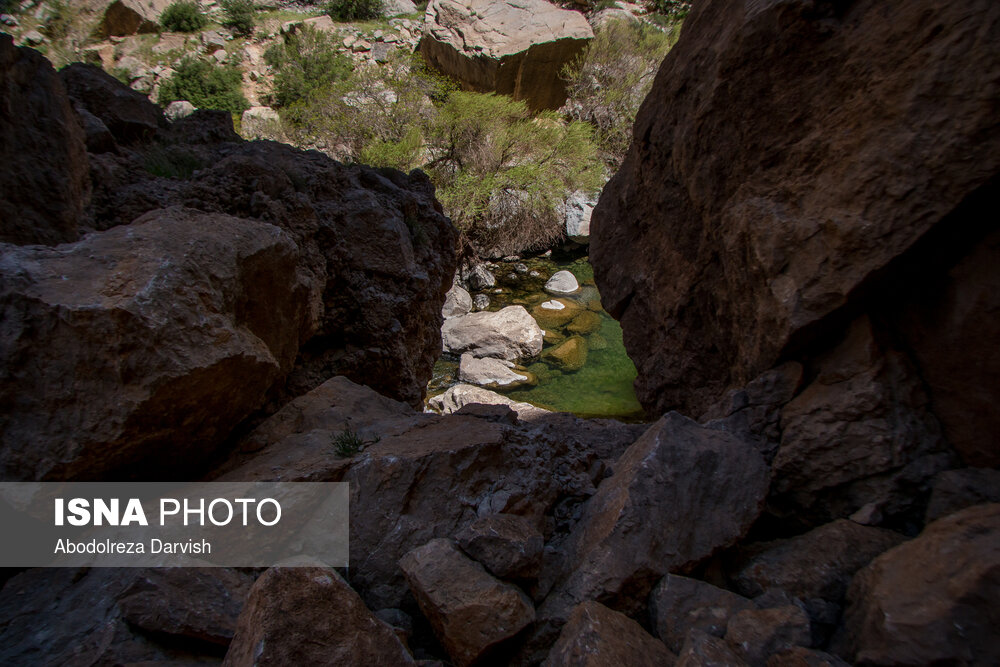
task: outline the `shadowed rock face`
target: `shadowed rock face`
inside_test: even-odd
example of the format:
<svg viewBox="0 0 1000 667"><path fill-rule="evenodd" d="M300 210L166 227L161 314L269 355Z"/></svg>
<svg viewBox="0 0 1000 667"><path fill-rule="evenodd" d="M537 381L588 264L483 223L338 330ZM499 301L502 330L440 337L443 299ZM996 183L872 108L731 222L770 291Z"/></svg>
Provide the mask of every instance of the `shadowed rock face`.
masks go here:
<svg viewBox="0 0 1000 667"><path fill-rule="evenodd" d="M1000 164L1000 133L995 122L1000 84L1000 6L989 0L956 3L922 0L891 11L875 1L750 3L721 0L696 4L677 45L667 57L637 118L632 146L622 168L607 186L593 215L591 255L605 307L623 323L626 345L639 370L638 397L654 413L674 407L696 415L727 387L743 384L780 360L822 344L822 337L842 324L848 311L886 308L913 286L890 278L948 269L924 260L954 249L952 264L997 223L989 212ZM974 343L952 355L954 363L971 366L983 355L995 374L996 356ZM943 411L964 390L938 381Z"/></svg>
<svg viewBox="0 0 1000 667"><path fill-rule="evenodd" d="M413 665L413 660L391 628L373 615L366 607L358 595L332 568L318 567L270 568L254 583L238 622L233 640L223 665L227 667L344 664L372 667L380 665Z"/></svg>
<svg viewBox="0 0 1000 667"><path fill-rule="evenodd" d="M0 153L3 157L0 164L0 241L19 244L68 242L78 239L78 222L90 197L90 178L83 132L67 97L62 83L50 63L39 53L31 49L14 47L12 36L0 33Z"/></svg>
<svg viewBox="0 0 1000 667"><path fill-rule="evenodd" d="M54 247L0 245L0 310L2 314L0 397L0 474L9 479L92 479L138 472L146 477L180 471L186 476L226 440L237 425L261 407L272 411L338 373L360 380L391 397L419 406L440 349L441 305L454 273L456 232L441 210L426 175L341 165L320 154L269 142L243 142L233 131L228 113L201 111L170 125L158 108L96 67L75 64L56 75L44 57L0 41L0 83L12 93L3 101L6 116L34 114L33 125L4 124L0 163L22 170L6 181L18 186L2 194L4 239L20 243L76 241L79 231L90 232L83 240Z"/></svg>
<svg viewBox="0 0 1000 667"><path fill-rule="evenodd" d="M929 524L919 537L885 552L854 577L848 592L849 605L844 618L845 631L839 639L838 651L853 662L875 665L904 664L995 664L1000 658L1000 645L996 640L1000 613L996 604L1000 594L1000 551L997 547L1000 528L1000 504L984 504L971 507Z"/></svg>
<svg viewBox="0 0 1000 667"><path fill-rule="evenodd" d="M466 89L510 95L516 100L524 100L532 110L558 109L566 100L565 84L560 77L561 69L583 51L594 33L581 13L561 9L543 0L514 0L499 2L484 0L461 2L454 0L434 0L427 7L425 34L418 48L434 67L459 80Z"/></svg>
<svg viewBox="0 0 1000 667"><path fill-rule="evenodd" d="M6 479L100 478L103 474L144 461L179 466L219 442L262 401L267 390L292 367L307 313L308 289L296 276L297 248L289 236L273 225L179 208L153 211L134 223L52 248L41 246L0 246L0 313L5 325L0 345L0 363L3 367L0 472Z"/></svg>
<svg viewBox="0 0 1000 667"><path fill-rule="evenodd" d="M22 572L8 581L0 594L0 661L4 664L131 664L145 662L199 664L199 653L221 655L236 630L237 620L254 579L248 574L225 568L39 568Z"/></svg>

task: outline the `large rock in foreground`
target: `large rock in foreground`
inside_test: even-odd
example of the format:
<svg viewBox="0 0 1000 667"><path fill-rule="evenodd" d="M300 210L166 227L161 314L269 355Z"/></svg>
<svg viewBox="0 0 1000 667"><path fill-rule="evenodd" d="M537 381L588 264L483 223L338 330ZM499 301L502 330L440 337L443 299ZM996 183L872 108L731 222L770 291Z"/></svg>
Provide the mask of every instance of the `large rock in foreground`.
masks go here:
<svg viewBox="0 0 1000 667"><path fill-rule="evenodd" d="M464 667L486 657L489 651L502 642L513 637L534 620L535 610L527 596L516 587L493 578L482 566L464 555L448 540L438 539L406 554L399 563L422 610L451 657L459 665Z"/></svg>
<svg viewBox="0 0 1000 667"><path fill-rule="evenodd" d="M198 664L221 653L232 638L252 581L251 575L224 568L38 568L21 572L7 581L0 595L0 665L65 665L177 664L170 661L188 661L181 664Z"/></svg>
<svg viewBox="0 0 1000 667"><path fill-rule="evenodd" d="M627 616L592 601L586 601L575 607L560 635L544 663L545 667L598 667L609 665L644 667L668 667L674 664L675 656L659 641L648 634L638 623Z"/></svg>
<svg viewBox="0 0 1000 667"><path fill-rule="evenodd" d="M877 0L819 4L806 0L760 3L715 0L696 4L637 116L633 143L624 164L604 190L592 219L591 256L605 308L622 322L626 345L640 372L636 390L641 403L657 413L673 407L695 415L727 387L744 383L782 358L822 339L845 307L861 307L888 278L897 278L894 295L910 287L905 276L925 274L968 250L987 230L996 228L996 177L1000 170L1000 129L994 103L1000 94L1000 5L992 0L946 3L935 0L910 1L889 16ZM981 357L995 363L994 345L967 339L972 344L951 355L946 367L954 374L957 361L974 369ZM1000 389L953 382L948 388L949 409L978 393L993 397L976 405L996 404Z"/></svg>
<svg viewBox="0 0 1000 667"><path fill-rule="evenodd" d="M594 493L593 482L605 470L601 460L614 460L642 433L641 425L626 425L610 420L588 420L537 410L526 424L514 424L515 419L498 419L497 413L442 415L421 413L340 376L288 404L243 440L243 452L210 477L222 481L344 481L350 483L351 582L372 609L398 608L407 596L407 585L396 563L404 554L437 538L454 536L481 517L500 513L524 516L538 527L564 498L582 498ZM333 441L347 428L368 444L354 455L337 453ZM498 561L484 560L495 567Z"/></svg>
<svg viewBox="0 0 1000 667"><path fill-rule="evenodd" d="M16 48L10 35L0 34L0 156L0 184L0 241L20 244L69 242L78 239L77 225L90 196L90 178L83 133L57 74L50 63L35 50L24 48Z"/></svg>
<svg viewBox="0 0 1000 667"><path fill-rule="evenodd" d="M1000 663L1000 643L997 638L1000 625L1000 504L986 504L972 507L948 516L929 525L919 537L885 552L857 574L848 591L849 606L844 616L845 632L839 647L845 658L865 665L942 664L992 665Z"/></svg>
<svg viewBox="0 0 1000 667"><path fill-rule="evenodd" d="M615 464L615 474L601 483L596 494L588 501L580 520L567 542L565 576L540 609L540 616L558 620L565 619L573 605L592 598L625 611L635 611L661 576L695 564L742 537L762 510L770 476L762 457L750 443L728 433L700 426L677 413L670 413L653 425Z"/></svg>
<svg viewBox="0 0 1000 667"><path fill-rule="evenodd" d="M581 13L561 9L543 0L506 0L499 2L488 0L432 0L426 11L425 32L418 48L433 66L459 81L466 89L510 95L516 100L525 100L531 109L557 109L566 101L565 83L560 77L562 68L582 52L594 33Z"/></svg>
<svg viewBox="0 0 1000 667"><path fill-rule="evenodd" d="M141 463L179 470L210 453L238 423L259 407L269 389L292 368L305 319L308 292L297 275L298 248L289 236L274 225L174 207L149 213L135 223L53 248L0 246L0 318L4 323L0 346L0 401L4 415L0 423L0 470L5 479L96 479Z"/></svg>
<svg viewBox="0 0 1000 667"><path fill-rule="evenodd" d="M358 595L332 568L312 567L270 568L257 581L252 588L224 663L225 667L350 664L362 667L388 665L412 665L414 661L393 630L369 611Z"/></svg>

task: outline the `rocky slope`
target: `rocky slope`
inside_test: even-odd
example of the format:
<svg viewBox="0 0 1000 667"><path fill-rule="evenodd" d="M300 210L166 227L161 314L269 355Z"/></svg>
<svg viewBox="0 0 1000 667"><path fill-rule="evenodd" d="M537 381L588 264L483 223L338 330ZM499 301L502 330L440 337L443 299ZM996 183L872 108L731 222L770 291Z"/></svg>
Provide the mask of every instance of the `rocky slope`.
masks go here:
<svg viewBox="0 0 1000 667"><path fill-rule="evenodd" d="M38 154L37 131L18 132L18 124L4 125L6 163L23 168L12 182L72 182L55 176L82 164L62 159L65 152L86 157L80 186L39 198L37 189L4 189L4 237L18 242L75 241L54 247L4 245L0 289L5 328L2 344L3 468L6 478L95 478L141 464L190 465L190 457L204 457L225 440L234 427L269 400L280 402L309 390L336 372L364 380L389 395L418 406L440 348L440 307L455 269L455 232L433 197L433 189L423 175L345 167L323 156L272 143L245 143L234 134L228 114L203 112L169 124L159 109L94 66L73 65L56 74L45 60L15 48L7 36L0 38L3 87L17 91L16 81L38 79L42 107L64 114L63 152L43 153L43 160L24 165L22 156ZM169 444L177 438L198 444L198 451L181 451ZM48 218L20 201L45 202ZM82 212L67 226L63 212ZM79 396L89 397L83 410L76 404Z"/></svg>

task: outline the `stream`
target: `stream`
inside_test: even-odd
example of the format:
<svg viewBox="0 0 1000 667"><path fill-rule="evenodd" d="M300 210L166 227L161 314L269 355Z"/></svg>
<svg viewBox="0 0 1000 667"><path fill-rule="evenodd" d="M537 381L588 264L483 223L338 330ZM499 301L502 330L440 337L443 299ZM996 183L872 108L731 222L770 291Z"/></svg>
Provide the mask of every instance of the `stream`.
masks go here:
<svg viewBox="0 0 1000 667"><path fill-rule="evenodd" d="M551 257L528 258L513 262L496 262L489 265L497 281L496 287L471 292L474 298L479 294L486 294L491 302L485 310L496 311L511 305L522 305L535 316L546 335L542 353L538 358L521 362L537 379L536 385L513 388L490 388L514 400L527 402L549 410L573 413L581 417L608 417L631 422L645 421L645 415L635 396L633 385L637 372L624 347L621 326L601 308L599 293L593 279L593 270L586 256L553 253ZM576 294L557 296L570 304L574 315L588 311L597 317L585 316L586 326L580 327L580 319L573 325L567 320L569 312L561 316L539 308L540 304L555 297L542 289L549 277L561 269L574 273L582 288ZM546 352L572 336L581 336L586 344L586 359L578 371L568 371L546 357ZM458 358L445 354L435 365L433 377L428 387L428 397L439 394L458 383Z"/></svg>

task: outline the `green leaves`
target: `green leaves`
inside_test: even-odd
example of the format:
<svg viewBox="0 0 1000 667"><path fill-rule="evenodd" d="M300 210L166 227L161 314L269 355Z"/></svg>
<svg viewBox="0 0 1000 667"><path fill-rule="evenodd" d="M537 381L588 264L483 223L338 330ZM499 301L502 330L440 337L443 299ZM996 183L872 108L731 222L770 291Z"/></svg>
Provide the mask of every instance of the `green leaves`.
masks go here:
<svg viewBox="0 0 1000 667"><path fill-rule="evenodd" d="M238 114L251 106L241 92L241 72L236 68L215 66L207 62L188 57L184 59L176 68L175 73L161 85L158 101L164 107L174 101L187 100L199 109L216 109Z"/></svg>
<svg viewBox="0 0 1000 667"><path fill-rule="evenodd" d="M250 37L253 33L255 28L254 17L257 11L254 0L222 0L221 4L225 15L224 26L231 29L236 34L243 37Z"/></svg>
<svg viewBox="0 0 1000 667"><path fill-rule="evenodd" d="M332 0L326 4L326 11L335 21L344 21L367 20L378 18L382 14L383 6L382 0Z"/></svg>
<svg viewBox="0 0 1000 667"><path fill-rule="evenodd" d="M578 190L593 192L602 186L605 176L589 124L565 121L554 111L533 115L525 104L505 96L458 91L455 85L427 71L420 63L401 56L384 65L360 66L346 78L319 89L284 110L284 120L293 127L299 144L322 144L335 150L338 158L405 170L422 166L436 186L438 198L457 227L483 251L505 255L546 246L563 235L560 207L566 194Z"/></svg>
<svg viewBox="0 0 1000 667"><path fill-rule="evenodd" d="M599 30L584 54L564 70L569 98L567 106L574 118L590 123L595 129L595 136L605 160L614 170L619 166L630 143L632 126L640 104L647 94L663 58L676 41L679 34L679 24L674 24L671 30L662 30L644 23L613 21Z"/></svg>
<svg viewBox="0 0 1000 667"><path fill-rule="evenodd" d="M345 79L350 73L352 68L350 59L338 53L333 38L327 33L306 26L292 34L285 35L285 41L269 48L265 54L265 62L275 69L274 82L275 107L285 107L308 100L311 96L336 81Z"/></svg>
<svg viewBox="0 0 1000 667"><path fill-rule="evenodd" d="M159 22L167 31L184 32L196 32L207 26L207 18L201 12L196 2L192 0L179 0L166 7L161 14Z"/></svg>

